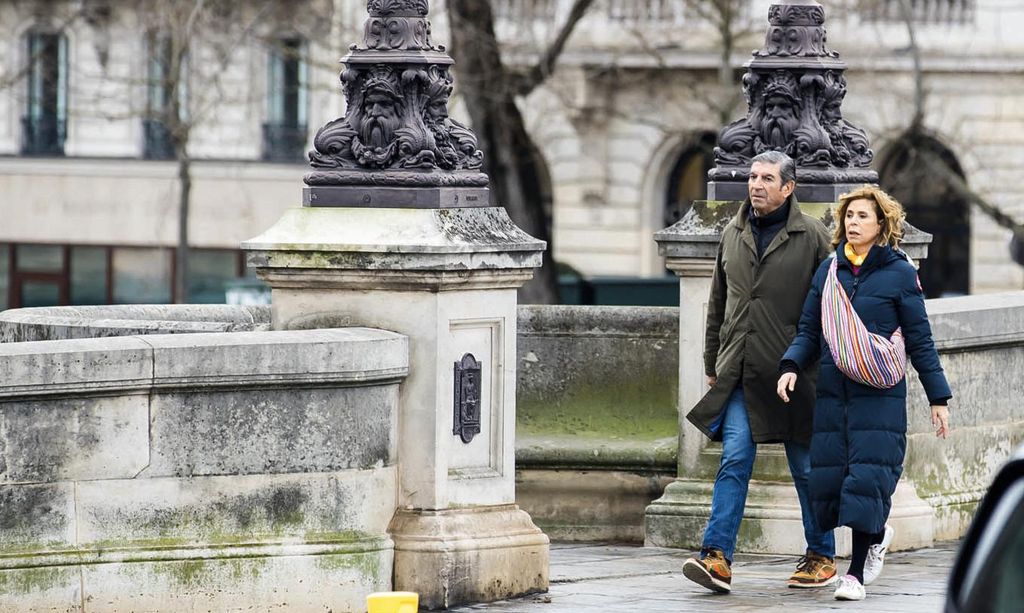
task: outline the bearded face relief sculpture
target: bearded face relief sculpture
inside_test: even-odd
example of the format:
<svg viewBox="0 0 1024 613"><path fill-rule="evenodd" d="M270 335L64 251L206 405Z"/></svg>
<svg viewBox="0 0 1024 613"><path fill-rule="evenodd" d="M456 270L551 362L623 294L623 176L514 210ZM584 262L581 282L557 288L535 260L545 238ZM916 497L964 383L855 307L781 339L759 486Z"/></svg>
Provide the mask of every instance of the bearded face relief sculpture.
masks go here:
<svg viewBox="0 0 1024 613"><path fill-rule="evenodd" d="M760 134L762 143L764 148L784 151L788 149L795 131L799 126L798 106L797 101L781 94L767 96L764 102L764 109Z"/></svg>
<svg viewBox="0 0 1024 613"><path fill-rule="evenodd" d="M846 94L846 82L843 76L830 71L824 75L823 101L820 114L820 121L829 136L833 150L833 156L837 165L849 167L867 167L873 158L873 152L870 148L866 133L844 119L842 115L841 107Z"/></svg>
<svg viewBox="0 0 1024 613"><path fill-rule="evenodd" d="M314 149L309 155L314 170L303 178L309 186L389 185L407 187L486 187L490 180L481 172L483 155L472 131L449 116L448 103L454 86L450 71L453 61L442 46L432 44L429 39L428 0L367 0L368 15L362 44L352 44L342 62L345 67L340 76L346 103L345 116L330 122L319 130L313 141ZM337 190L320 194L323 198L336 199L344 197Z"/></svg>
<svg viewBox="0 0 1024 613"><path fill-rule="evenodd" d="M482 167L483 154L477 147L477 139L471 130L449 116L448 103L452 88L452 80L446 71L433 76L429 86L425 112L426 124L434 136L440 166L447 169L466 169L475 170Z"/></svg>
<svg viewBox="0 0 1024 613"><path fill-rule="evenodd" d="M353 145L353 152L360 165L383 168L389 166L397 147L397 130L402 126L401 111L401 98L385 78L374 76L366 85L358 111L358 116L354 118L358 135L357 141Z"/></svg>
<svg viewBox="0 0 1024 613"><path fill-rule="evenodd" d="M851 184L876 182L878 174L868 168L872 155L866 133L842 118L841 106L846 92L844 73L846 66L837 52L828 48L824 8L813 0L772 0L768 15L769 26L763 47L753 53L742 82L744 96L747 102L746 117L731 123L720 131L718 146L714 151L716 167L709 171L709 177L713 182L734 183L743 177L752 157L767 150L781 150L796 160L802 184Z"/></svg>

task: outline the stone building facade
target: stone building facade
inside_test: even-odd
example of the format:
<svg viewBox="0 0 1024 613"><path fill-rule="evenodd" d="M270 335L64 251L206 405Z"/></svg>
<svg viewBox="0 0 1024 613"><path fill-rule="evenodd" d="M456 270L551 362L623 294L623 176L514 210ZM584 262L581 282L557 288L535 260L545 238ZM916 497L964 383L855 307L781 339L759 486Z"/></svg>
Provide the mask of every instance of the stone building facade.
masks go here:
<svg viewBox="0 0 1024 613"><path fill-rule="evenodd" d="M157 45L135 3L114 1L6 3L0 7L0 209L0 305L172 301L173 250L178 237L178 169L152 120L153 89ZM663 277L666 271L651 234L673 222L693 199L702 198L711 149L720 126L744 114L738 81L750 51L763 43L769 0L738 1L736 17L724 23L706 12L706 3L683 0L598 0L577 27L552 77L521 104L546 168L552 214L554 256L586 276ZM298 205L302 160L315 127L340 114L343 102L336 82L342 42L356 39L366 4L358 0L306 0L307 9L247 15L248 32L218 56L218 40L193 42L194 74L182 90L195 123L187 149L193 161L190 236L193 283L186 300L222 302L224 282L246 274L238 243L273 223L285 208ZM961 174L968 187L1017 221L1024 220L1024 191L1014 179L1024 159L1024 38L1024 7L1009 0L921 0L910 20L921 57L926 145ZM829 43L849 65L844 117L869 132L884 187L909 161L898 140L914 114L915 73L907 26L895 0L825 0ZM925 265L944 286L932 295L999 291L1024 288L1024 270L1009 257L1010 231L923 171L916 181L892 188L908 205L911 222L937 235L933 255ZM572 4L570 0L493 0L507 64L527 64L551 40ZM435 40L448 40L443 1L431 4ZM729 70L722 71L722 37L734 39Z"/></svg>
<svg viewBox="0 0 1024 613"><path fill-rule="evenodd" d="M665 268L650 234L677 219L690 200L702 197L710 149L721 126L745 113L738 83L723 92L718 84L722 33L686 1L604 2L580 24L554 78L522 105L530 112L531 130L549 166L554 204L554 246L556 258L588 274L660 276ZM900 185L898 170L910 163L898 141L914 116L915 72L906 23L898 11L899 2L825 1L829 45L849 64L843 116L869 133L883 187L892 189L908 207L909 221L935 235L930 266L945 287L930 295L989 292L1024 288L1024 270L1010 258L1010 231L939 183L926 169L918 169L919 186ZM1020 223L1024 218L1024 194L1014 180L1024 156L1024 118L1018 101L1024 88L1024 40L1015 33L1024 23L1024 6L1001 0L915 2L911 22L921 57L927 147L941 155L971 189ZM571 2L504 2L513 19L502 31L507 40L547 39ZM763 43L769 1L753 1L742 6L730 30L736 37L730 65L737 68ZM522 17L532 5L534 22ZM738 105L727 111L730 94Z"/></svg>

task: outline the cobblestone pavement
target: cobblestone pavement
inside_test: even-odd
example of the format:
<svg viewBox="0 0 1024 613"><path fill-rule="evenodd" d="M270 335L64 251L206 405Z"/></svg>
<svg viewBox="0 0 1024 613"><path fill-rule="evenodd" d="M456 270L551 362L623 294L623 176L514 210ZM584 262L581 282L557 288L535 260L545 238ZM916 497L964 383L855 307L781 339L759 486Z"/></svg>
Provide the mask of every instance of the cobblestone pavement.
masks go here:
<svg viewBox="0 0 1024 613"><path fill-rule="evenodd" d="M529 613L604 612L652 613L689 611L724 612L750 612L777 609L791 611L851 611L933 613L942 612L947 578L955 555L957 543L941 543L930 549L888 554L883 574L868 589L867 600L860 602L841 602L833 599L831 587L803 590L787 588L785 581L795 567L796 558L791 556L739 555L733 567L733 592L728 595L713 594L682 577L681 565L691 553L677 550L623 546L556 544L551 547L551 588L547 594L453 610ZM847 560L839 560L839 571L846 571Z"/></svg>

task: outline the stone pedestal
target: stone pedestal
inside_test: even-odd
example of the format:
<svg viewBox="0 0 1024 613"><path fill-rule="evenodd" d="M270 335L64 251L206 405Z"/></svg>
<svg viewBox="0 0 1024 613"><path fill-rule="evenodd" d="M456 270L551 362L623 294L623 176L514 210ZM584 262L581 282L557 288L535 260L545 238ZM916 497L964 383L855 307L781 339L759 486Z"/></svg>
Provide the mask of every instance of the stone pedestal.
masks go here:
<svg viewBox="0 0 1024 613"><path fill-rule="evenodd" d="M398 510L389 529L395 544L394 589L419 592L421 605L434 608L501 599L548 589L548 539L514 503L515 374L516 362L516 290L540 263L544 244L519 230L501 208L383 208L305 207L288 210L278 223L262 235L243 244L259 275L272 287L272 325L275 330L357 326L381 328L406 334L410 340L410 375L402 385L400 398ZM457 364L477 364L480 370L459 380ZM458 429L456 413L469 425Z"/></svg>
<svg viewBox="0 0 1024 613"><path fill-rule="evenodd" d="M667 486L662 496L647 507L645 514L645 545L699 550L704 529L710 515L711 495L721 453L720 443L711 443L685 416L707 391L703 360L705 322L712 275L721 231L740 209L740 201L698 201L684 218L674 225L655 234L660 253L666 257L666 265L680 278L680 303L679 448L678 479ZM803 554L805 546L800 509L782 445L760 445L737 543L737 552ZM926 547L932 544L933 509L919 497L911 480L904 476L897 489L890 518L898 533L892 549ZM931 236L907 225L903 248L914 260L926 257ZM801 203L801 211L824 221L827 227L832 225L831 205L827 203ZM845 555L850 547L849 530L843 529L836 532L838 554Z"/></svg>

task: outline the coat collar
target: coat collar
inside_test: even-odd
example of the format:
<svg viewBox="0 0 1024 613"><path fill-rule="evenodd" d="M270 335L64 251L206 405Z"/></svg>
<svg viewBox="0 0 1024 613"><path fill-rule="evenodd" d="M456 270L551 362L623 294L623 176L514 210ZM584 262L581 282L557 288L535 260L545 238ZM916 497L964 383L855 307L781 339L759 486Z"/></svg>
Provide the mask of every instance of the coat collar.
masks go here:
<svg viewBox="0 0 1024 613"><path fill-rule="evenodd" d="M799 206L795 193L789 196L787 200L790 207L789 215L785 227L787 233L799 232L806 231L807 227ZM749 220L750 210L752 206L748 196L741 206L736 216L735 221L736 225L741 232L749 232L750 224Z"/></svg>
<svg viewBox="0 0 1024 613"><path fill-rule="evenodd" d="M785 227L781 229L761 256L762 260L787 240L791 233L805 231L807 227L795 195L791 194L787 200L790 208ZM756 255L757 251L749 219L751 204L749 196L741 206L734 221L744 244Z"/></svg>
<svg viewBox="0 0 1024 613"><path fill-rule="evenodd" d="M867 257L859 270L859 274L884 266L894 260L903 258L902 252L887 245L874 245L869 252ZM837 260L837 265L848 268L852 270L852 266L849 260L845 254L845 246L847 241L844 240L836 247L835 252Z"/></svg>

